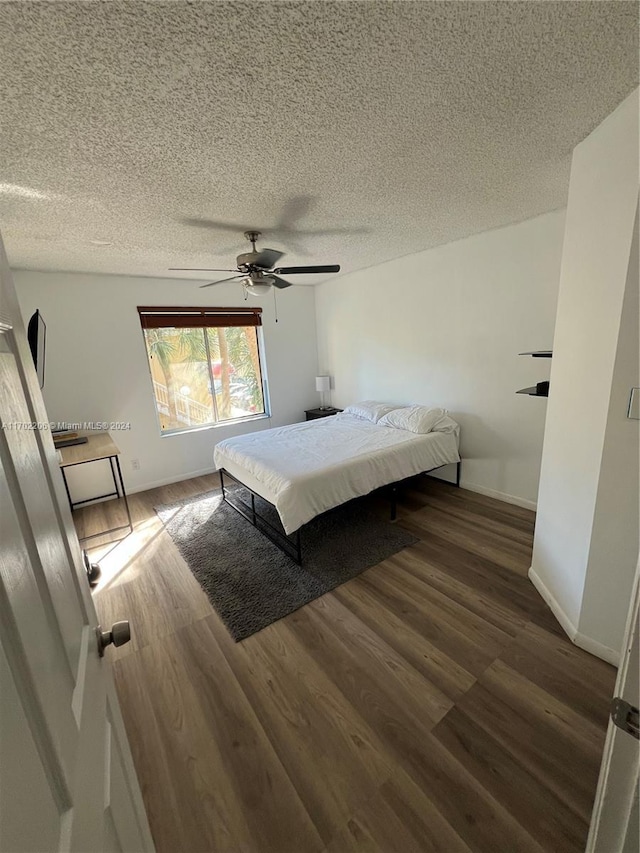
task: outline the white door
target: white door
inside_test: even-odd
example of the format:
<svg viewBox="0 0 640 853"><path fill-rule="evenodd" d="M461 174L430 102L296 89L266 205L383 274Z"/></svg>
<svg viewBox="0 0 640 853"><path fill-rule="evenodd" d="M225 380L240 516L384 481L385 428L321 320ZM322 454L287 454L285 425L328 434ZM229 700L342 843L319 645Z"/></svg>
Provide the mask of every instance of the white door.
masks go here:
<svg viewBox="0 0 640 853"><path fill-rule="evenodd" d="M640 742L637 731L640 702L639 598L640 594L640 566L639 562L631 603L623 651L614 693L615 701L619 709L618 718L623 727L615 725L611 718L609 722L598 786L587 847L587 853L636 853L640 850L639 805ZM635 734L624 729L628 727L635 730ZM628 707L635 708L635 715Z"/></svg>
<svg viewBox="0 0 640 853"><path fill-rule="evenodd" d="M15 853L134 851L154 850L107 659L99 656L96 632L97 619L84 571L80 547L74 530L50 432L32 426L47 419L4 250L0 239L0 822L0 850Z"/></svg>

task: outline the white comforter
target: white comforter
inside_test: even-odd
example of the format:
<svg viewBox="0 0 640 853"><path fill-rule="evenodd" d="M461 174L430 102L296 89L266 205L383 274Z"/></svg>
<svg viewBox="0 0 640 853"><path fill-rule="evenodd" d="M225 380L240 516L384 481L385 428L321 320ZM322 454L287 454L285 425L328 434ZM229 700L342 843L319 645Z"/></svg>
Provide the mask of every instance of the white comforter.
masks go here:
<svg viewBox="0 0 640 853"><path fill-rule="evenodd" d="M390 427L376 425L369 421L349 415L339 415L239 436L221 441L215 448L214 461L217 468L224 468L232 475L277 507L285 532L291 533L320 513L379 487L445 464L458 461L458 425L448 417L441 422L439 431L421 435Z"/></svg>

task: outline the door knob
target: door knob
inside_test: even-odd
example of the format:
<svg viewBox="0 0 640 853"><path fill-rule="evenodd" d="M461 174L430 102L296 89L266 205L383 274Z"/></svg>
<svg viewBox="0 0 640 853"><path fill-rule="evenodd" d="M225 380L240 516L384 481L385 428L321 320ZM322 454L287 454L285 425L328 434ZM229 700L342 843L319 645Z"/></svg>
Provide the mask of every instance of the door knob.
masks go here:
<svg viewBox="0 0 640 853"><path fill-rule="evenodd" d="M98 652L101 658L104 654L104 649L111 644L118 647L129 642L131 638L130 623L126 620L114 622L110 631L103 631L100 625L95 629L96 631L98 646Z"/></svg>

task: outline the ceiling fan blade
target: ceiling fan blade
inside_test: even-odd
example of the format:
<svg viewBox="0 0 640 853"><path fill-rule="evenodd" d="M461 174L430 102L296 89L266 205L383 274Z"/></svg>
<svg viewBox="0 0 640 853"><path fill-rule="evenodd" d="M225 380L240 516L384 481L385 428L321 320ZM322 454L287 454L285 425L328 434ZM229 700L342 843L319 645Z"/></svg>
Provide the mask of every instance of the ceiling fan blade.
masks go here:
<svg viewBox="0 0 640 853"><path fill-rule="evenodd" d="M294 283L287 282L283 279L271 274L269 277L273 280L273 286L277 288L281 289L292 286Z"/></svg>
<svg viewBox="0 0 640 853"><path fill-rule="evenodd" d="M311 254L307 247L303 246L299 240L295 239L298 232L290 231L279 231L277 234L277 238L286 251L292 252L301 257L309 257Z"/></svg>
<svg viewBox="0 0 640 853"><path fill-rule="evenodd" d="M289 198L283 203L282 210L277 223L270 231L289 230L293 230L295 234L295 225L299 220L304 219L314 205L314 198L311 196L302 195Z"/></svg>
<svg viewBox="0 0 640 853"><path fill-rule="evenodd" d="M183 217L177 220L182 224L190 226L207 228L216 230L231 231L237 234L242 232L246 227L242 225L200 217Z"/></svg>
<svg viewBox="0 0 640 853"><path fill-rule="evenodd" d="M284 267L273 270L274 273L279 274L302 274L325 273L336 273L340 271L340 265L318 265L314 266Z"/></svg>
<svg viewBox="0 0 640 853"><path fill-rule="evenodd" d="M285 229L281 230L274 230L269 233L288 235L289 233L297 235L301 237L352 235L367 234L371 233L371 229L359 227L352 227L354 228L313 229L297 229L294 231L289 231Z"/></svg>
<svg viewBox="0 0 640 853"><path fill-rule="evenodd" d="M229 272L238 272L237 269L229 269L207 268L167 268L171 271L206 271Z"/></svg>
<svg viewBox="0 0 640 853"><path fill-rule="evenodd" d="M278 261L282 257L284 253L274 249L263 249L258 252L257 258L251 262L256 266L263 269L270 270Z"/></svg>
<svg viewBox="0 0 640 853"><path fill-rule="evenodd" d="M204 288L223 283L234 281L244 277L243 275L237 275L225 279L207 283L200 285L200 288Z"/></svg>

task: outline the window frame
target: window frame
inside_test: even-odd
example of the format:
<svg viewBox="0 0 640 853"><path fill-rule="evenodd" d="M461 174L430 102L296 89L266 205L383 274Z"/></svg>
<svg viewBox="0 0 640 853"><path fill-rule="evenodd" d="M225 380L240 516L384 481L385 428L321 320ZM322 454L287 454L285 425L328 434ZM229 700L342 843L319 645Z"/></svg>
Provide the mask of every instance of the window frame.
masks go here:
<svg viewBox="0 0 640 853"><path fill-rule="evenodd" d="M159 432L161 438L223 427L230 427L247 422L271 418L271 410L264 341L261 317L262 307L210 307L137 306L148 370L151 383L151 396L155 411ZM176 427L172 429L163 429L160 410L154 387L154 380L145 330L154 329L202 328L211 388L212 411L216 420L210 423ZM264 411L235 418L218 419L218 405L208 331L218 329L231 329L240 328L255 327L259 371Z"/></svg>

